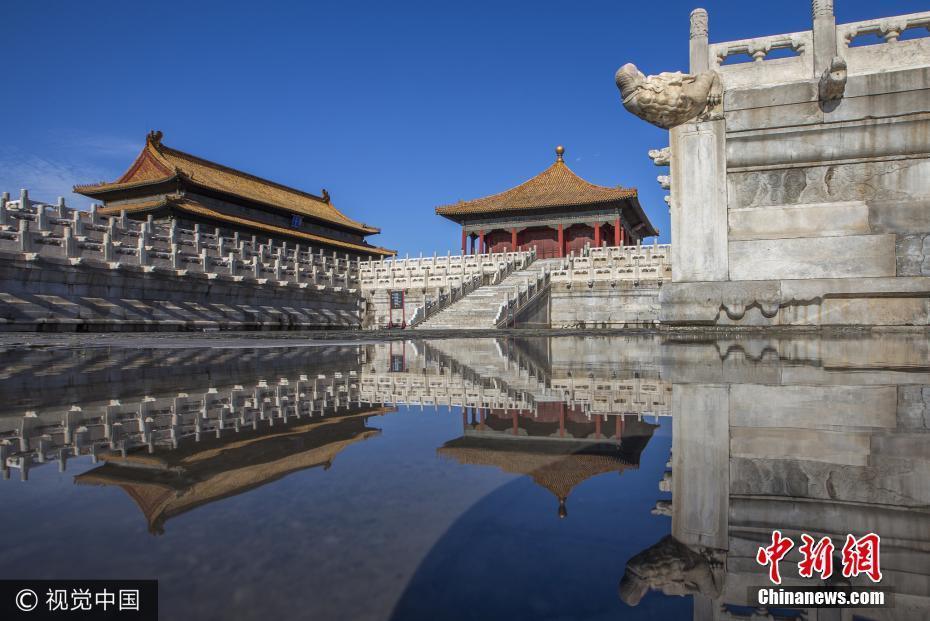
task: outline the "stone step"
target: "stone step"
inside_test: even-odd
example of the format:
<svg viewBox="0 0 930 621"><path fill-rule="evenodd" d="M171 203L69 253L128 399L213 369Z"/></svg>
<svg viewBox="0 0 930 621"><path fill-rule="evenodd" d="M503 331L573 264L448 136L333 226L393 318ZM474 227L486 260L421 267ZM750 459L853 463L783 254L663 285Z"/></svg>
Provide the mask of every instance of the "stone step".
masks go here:
<svg viewBox="0 0 930 621"><path fill-rule="evenodd" d="M419 325L418 328L429 329L486 329L495 327L495 319L503 303L528 281L533 281L547 268L552 269L557 261L538 260L526 268L512 273L499 283L480 287Z"/></svg>

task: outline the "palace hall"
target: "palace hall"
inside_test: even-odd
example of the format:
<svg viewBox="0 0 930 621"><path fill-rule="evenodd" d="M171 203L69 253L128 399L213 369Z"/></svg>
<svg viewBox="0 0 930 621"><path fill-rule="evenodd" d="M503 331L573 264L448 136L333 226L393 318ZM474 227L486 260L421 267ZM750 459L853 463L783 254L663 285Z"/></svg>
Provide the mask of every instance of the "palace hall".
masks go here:
<svg viewBox="0 0 930 621"><path fill-rule="evenodd" d="M335 208L326 189L318 196L289 187L191 155L164 145L161 131L152 131L148 136L142 150L127 171L117 181L75 186L74 191L104 203L97 213L104 216L118 216L122 213L135 220L176 221L183 228L192 228L196 225L218 228L221 235L255 236L259 239L300 244L361 258L381 258L394 255L394 251L368 244L365 237L379 233L380 229L351 219Z"/></svg>
<svg viewBox="0 0 930 621"><path fill-rule="evenodd" d="M535 246L539 257L563 257L574 251L579 251L589 244L593 247L635 245L644 238L659 235L639 204L637 189L631 188L598 186L581 179L564 163L564 148L560 145L556 150L556 162L535 177L507 191L477 199L436 207L436 213L462 225L462 252L467 254L527 250Z"/></svg>

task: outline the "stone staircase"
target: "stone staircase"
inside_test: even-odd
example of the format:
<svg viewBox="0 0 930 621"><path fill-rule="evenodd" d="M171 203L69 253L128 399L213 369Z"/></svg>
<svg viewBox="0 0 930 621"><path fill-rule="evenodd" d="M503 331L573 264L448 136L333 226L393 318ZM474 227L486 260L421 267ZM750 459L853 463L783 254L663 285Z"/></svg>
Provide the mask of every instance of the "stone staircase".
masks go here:
<svg viewBox="0 0 930 621"><path fill-rule="evenodd" d="M538 259L524 269L512 272L499 283L479 287L462 298L417 325L415 329L492 329L496 327L495 321L502 305L509 297L514 297L519 289L528 281L535 281L544 271L556 269L561 263L563 259Z"/></svg>

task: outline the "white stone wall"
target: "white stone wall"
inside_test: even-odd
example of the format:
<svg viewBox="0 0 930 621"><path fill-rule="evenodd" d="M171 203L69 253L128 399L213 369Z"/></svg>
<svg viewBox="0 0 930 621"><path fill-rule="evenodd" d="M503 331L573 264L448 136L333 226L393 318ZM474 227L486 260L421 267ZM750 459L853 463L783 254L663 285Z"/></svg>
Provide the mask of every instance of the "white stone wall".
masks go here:
<svg viewBox="0 0 930 621"><path fill-rule="evenodd" d="M25 189L17 201L10 201L5 194L0 203L0 329L13 330L142 330L284 328L359 328L358 261L304 246L259 244L254 239L226 238L216 232L179 229L175 223L136 222L120 217L107 219L60 205L51 206L31 201Z"/></svg>
<svg viewBox="0 0 930 621"><path fill-rule="evenodd" d="M662 289L662 321L668 323L766 326L899 325L930 325L930 123L930 38L898 39L906 31L926 33L930 12L835 26L831 11L819 12L812 31L713 44L695 54L707 54L707 66L719 73L724 87L722 120L684 123L671 131L671 161L674 283ZM829 100L821 89L821 76L839 68L834 56L847 64L841 98ZM858 37L876 33L886 42L858 47L849 44ZM767 60L768 53L777 48L792 50L795 56ZM753 60L742 64L722 64L723 60L742 54Z"/></svg>
<svg viewBox="0 0 930 621"><path fill-rule="evenodd" d="M660 287L672 280L671 246L656 244L618 247L587 248L583 255L566 257L559 268L550 273L550 321L552 328L617 328L655 325L658 321L660 309L658 299Z"/></svg>

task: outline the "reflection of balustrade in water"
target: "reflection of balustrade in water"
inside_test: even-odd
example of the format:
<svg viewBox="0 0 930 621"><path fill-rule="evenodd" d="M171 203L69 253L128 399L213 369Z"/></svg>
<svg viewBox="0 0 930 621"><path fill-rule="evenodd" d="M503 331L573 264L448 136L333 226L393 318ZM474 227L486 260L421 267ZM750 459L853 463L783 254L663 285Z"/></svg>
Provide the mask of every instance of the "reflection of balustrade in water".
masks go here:
<svg viewBox="0 0 930 621"><path fill-rule="evenodd" d="M289 421L328 416L360 408L357 372L349 371L311 377L281 378L275 383L261 382L251 387L238 386L222 390L211 388L199 395L184 393L169 397L147 397L114 401L106 405L85 408L74 406L57 411L50 409L39 415L30 411L21 417L0 417L0 457L4 478L9 478L11 468L19 470L24 481L33 465L57 461L63 472L69 456L96 455L107 450L120 452L123 456L135 449L143 449L151 453L160 448L177 449L179 442L190 439L198 442L208 434L218 438L247 428L256 429L287 425Z"/></svg>
<svg viewBox="0 0 930 621"><path fill-rule="evenodd" d="M540 369L530 369L531 361L517 349L502 346L501 341L486 339L448 339L427 344L407 343L379 344L371 347L359 381L359 397L364 403L418 406L438 406L528 411L533 412L547 404L563 403L589 416L595 414L633 414L639 416L670 416L670 384L657 377L603 377L599 376L561 377L539 375Z"/></svg>
<svg viewBox="0 0 930 621"><path fill-rule="evenodd" d="M671 398L672 386L667 381L657 378L640 378L636 377L623 379L590 377L572 378L552 378L551 383L553 390L563 393L565 404L582 406L587 413L629 413L644 416L671 416Z"/></svg>
<svg viewBox="0 0 930 621"><path fill-rule="evenodd" d="M428 357L423 351L412 346L397 345L401 353L393 353L391 345L376 345L361 374L359 384L359 398L366 403L416 406L477 407L496 407L512 409L533 409L534 397L529 392L513 389L507 385L506 378L487 378L459 365L453 366L434 353ZM398 357L403 357L400 365L394 363Z"/></svg>

